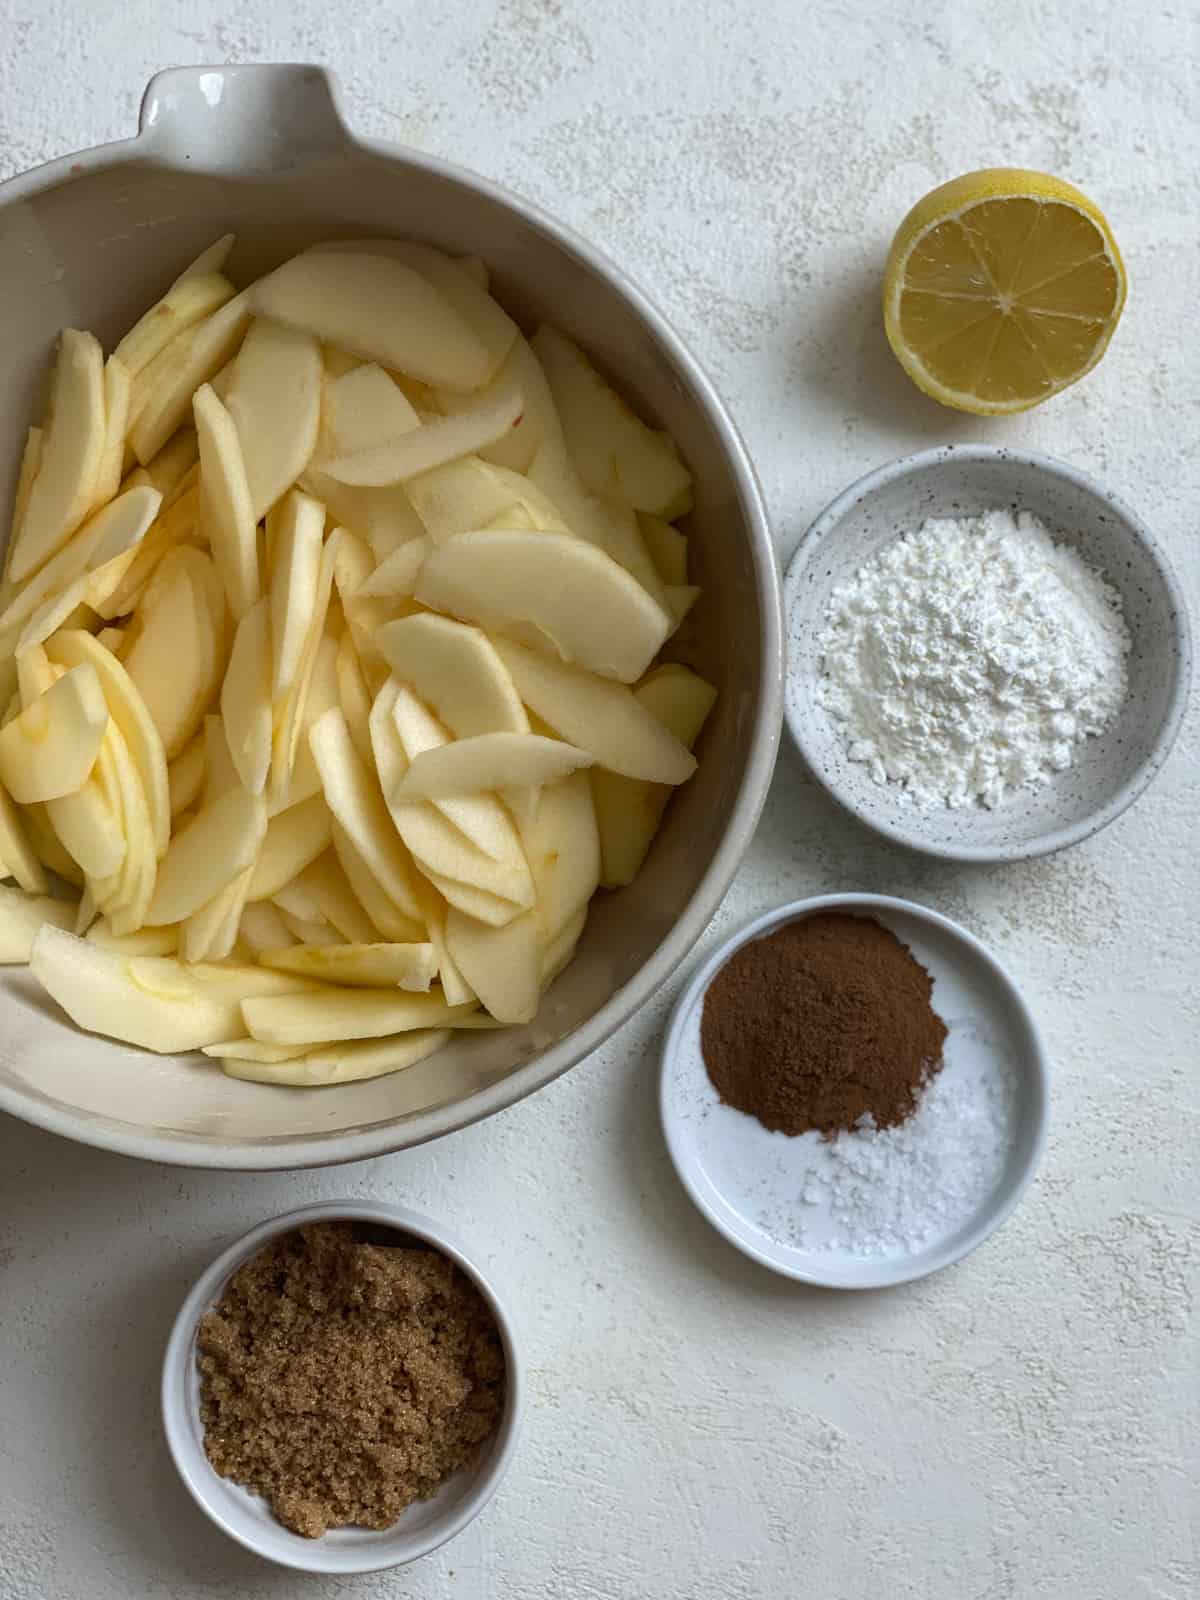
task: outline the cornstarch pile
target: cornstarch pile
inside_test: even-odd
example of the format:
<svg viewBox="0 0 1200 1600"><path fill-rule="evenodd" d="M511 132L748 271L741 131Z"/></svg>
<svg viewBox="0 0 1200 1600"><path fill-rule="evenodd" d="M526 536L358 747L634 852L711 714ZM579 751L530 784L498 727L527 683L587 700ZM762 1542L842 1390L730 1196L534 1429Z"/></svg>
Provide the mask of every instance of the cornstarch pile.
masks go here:
<svg viewBox="0 0 1200 1600"><path fill-rule="evenodd" d="M866 763L876 783L894 782L917 804L996 807L1020 788L1041 784L1071 766L1081 742L1104 731L1125 700L1130 637L1115 589L1031 514L993 509L978 516L933 520L891 542L832 595L821 644L825 664L818 697L841 729L849 760Z"/></svg>

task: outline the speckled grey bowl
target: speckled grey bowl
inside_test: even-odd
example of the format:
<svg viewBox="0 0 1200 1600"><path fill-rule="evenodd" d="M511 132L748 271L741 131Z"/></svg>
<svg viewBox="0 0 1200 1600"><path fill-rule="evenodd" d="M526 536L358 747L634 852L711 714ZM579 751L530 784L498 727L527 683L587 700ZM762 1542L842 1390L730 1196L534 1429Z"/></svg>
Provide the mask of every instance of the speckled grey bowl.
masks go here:
<svg viewBox="0 0 1200 1600"><path fill-rule="evenodd" d="M1191 638L1183 595L1170 563L1143 523L1112 492L1071 466L1034 453L983 446L943 447L895 461L861 478L832 502L804 537L787 573L785 600L788 659L785 705L786 723L809 768L835 799L868 827L895 842L939 858L979 862L1013 861L1052 852L1090 837L1114 819L1140 795L1165 762L1180 728L1191 677ZM831 591L901 531L917 529L927 518L966 515L1000 507L1031 511L1119 591L1132 639L1128 697L1113 725L1078 748L1074 765L1041 787L1019 791L998 808L925 808L908 799L896 784L875 784L865 765L848 761L841 732L816 697L823 666L819 643Z"/></svg>

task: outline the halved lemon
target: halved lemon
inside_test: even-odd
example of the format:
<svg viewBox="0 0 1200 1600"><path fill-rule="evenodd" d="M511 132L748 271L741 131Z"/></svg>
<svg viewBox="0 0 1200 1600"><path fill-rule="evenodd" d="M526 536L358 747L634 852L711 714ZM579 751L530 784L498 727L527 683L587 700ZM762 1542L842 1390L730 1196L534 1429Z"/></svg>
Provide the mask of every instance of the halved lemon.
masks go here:
<svg viewBox="0 0 1200 1600"><path fill-rule="evenodd" d="M1063 180L1032 171L998 168L971 173L944 184L921 200L899 226L889 254L884 291L885 328L895 354L918 387L945 405L978 414L1014 413L1037 405L1084 376L1102 357L1120 316L1128 289L1124 266L1106 219L1092 201Z"/></svg>

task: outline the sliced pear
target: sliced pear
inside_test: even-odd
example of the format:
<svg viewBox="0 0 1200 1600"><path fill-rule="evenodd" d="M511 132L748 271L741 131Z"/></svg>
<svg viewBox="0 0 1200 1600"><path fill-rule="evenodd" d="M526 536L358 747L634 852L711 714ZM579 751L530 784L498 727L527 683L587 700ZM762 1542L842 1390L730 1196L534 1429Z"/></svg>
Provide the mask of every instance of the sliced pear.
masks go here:
<svg viewBox="0 0 1200 1600"><path fill-rule="evenodd" d="M0 886L0 965L23 964L28 962L34 939L44 923L62 929L73 927L78 902L42 896L29 896L20 890Z"/></svg>
<svg viewBox="0 0 1200 1600"><path fill-rule="evenodd" d="M641 869L672 791L669 785L640 781L595 767L591 776L602 854L602 881L608 888L628 885ZM666 665L655 670L635 692L638 702L687 747L692 748L716 699L716 689L681 665Z"/></svg>
<svg viewBox="0 0 1200 1600"><path fill-rule="evenodd" d="M419 427L421 423L416 411L398 386L379 365L369 362L326 384L323 411L327 440L326 453L333 456L345 456L376 448Z"/></svg>
<svg viewBox="0 0 1200 1600"><path fill-rule="evenodd" d="M325 523L325 507L308 496L294 490L275 508L267 522L272 574L270 594L273 648L272 690L275 697L288 692L298 675L312 625L316 605Z"/></svg>
<svg viewBox="0 0 1200 1600"><path fill-rule="evenodd" d="M346 986L373 989L394 987L413 992L427 992L437 972L436 956L432 944L368 944L306 945L262 953L259 960L267 967Z"/></svg>
<svg viewBox="0 0 1200 1600"><path fill-rule="evenodd" d="M138 321L117 345L115 353L133 375L140 373L176 336L211 314L232 299L236 291L232 283L220 272L220 268L206 269L194 263Z"/></svg>
<svg viewBox="0 0 1200 1600"><path fill-rule="evenodd" d="M564 664L505 640L496 640L496 648L525 704L566 740L590 752L598 764L626 776L676 785L687 781L697 766L690 752L622 685Z"/></svg>
<svg viewBox="0 0 1200 1600"><path fill-rule="evenodd" d="M452 906L446 920L445 943L458 969L490 1014L500 1022L517 1025L531 1021L536 1013L541 992L542 938L537 910L531 910L498 928L479 922Z"/></svg>
<svg viewBox="0 0 1200 1600"><path fill-rule="evenodd" d="M421 604L504 633L514 624L531 623L555 640L563 657L590 670L626 682L636 681L645 671L671 630L670 615L620 566L597 547L564 534L488 531L456 535L431 554L422 569L415 597Z"/></svg>
<svg viewBox="0 0 1200 1600"><path fill-rule="evenodd" d="M403 913L416 919L420 914L413 886L412 869L408 853L391 821L375 776L355 750L344 715L338 708L321 717L309 731L310 746L321 778L328 807L385 892Z"/></svg>
<svg viewBox="0 0 1200 1600"><path fill-rule="evenodd" d="M188 417L195 391L213 378L237 350L252 317L247 291L242 291L212 314L174 337L136 378L131 406L130 442L138 460L144 465L151 461Z"/></svg>
<svg viewBox="0 0 1200 1600"><path fill-rule="evenodd" d="M328 847L331 841L331 816L322 794L318 794L270 818L257 862L248 897L251 902L266 899L295 878Z"/></svg>
<svg viewBox="0 0 1200 1600"><path fill-rule="evenodd" d="M239 926L239 937L256 957L268 949L279 949L287 946L292 937L277 908L268 899L249 903L244 906Z"/></svg>
<svg viewBox="0 0 1200 1600"><path fill-rule="evenodd" d="M513 788L534 787L557 780L579 768L592 766L592 755L567 743L536 735L498 732L459 740L423 751L413 759L396 792L400 799L435 799Z"/></svg>
<svg viewBox="0 0 1200 1600"><path fill-rule="evenodd" d="M434 547L428 536L423 536L402 545L381 561L374 571L359 587L356 596L365 599L379 597L388 598L411 597L415 592L422 566Z"/></svg>
<svg viewBox="0 0 1200 1600"><path fill-rule="evenodd" d="M228 749L242 786L253 795L264 793L272 755L272 640L269 602L265 596L242 617L236 632L221 690L221 709Z"/></svg>
<svg viewBox="0 0 1200 1600"><path fill-rule="evenodd" d="M528 733L529 723L518 692L495 646L480 629L442 616L420 613L388 624L378 633L378 647L395 674L432 708L440 720L459 738L494 732Z"/></svg>
<svg viewBox="0 0 1200 1600"><path fill-rule="evenodd" d="M252 968L187 966L170 957L133 956L45 925L34 940L29 963L34 976L80 1028L164 1054L189 1051L242 1033L241 1000L247 996L288 994L304 982L290 975Z"/></svg>
<svg viewBox="0 0 1200 1600"><path fill-rule="evenodd" d="M316 447L321 410L322 362L319 341L310 334L260 317L251 324L234 363L226 404L240 439L255 521L259 521L303 473Z"/></svg>
<svg viewBox="0 0 1200 1600"><path fill-rule="evenodd" d="M229 607L236 621L256 604L261 593L256 520L239 431L232 416L207 383L196 390L193 405L200 460L200 524L221 577Z"/></svg>
<svg viewBox="0 0 1200 1600"><path fill-rule="evenodd" d="M439 991L421 995L393 990L356 989L348 992L329 991L246 998L241 1009L250 1036L274 1044L338 1042L351 1039L367 1038L448 1024L467 1008L449 1008Z"/></svg>
<svg viewBox="0 0 1200 1600"><path fill-rule="evenodd" d="M199 794L204 783L206 766L205 740L202 734L197 734L177 757L168 764L168 784L170 815L173 819L190 806Z"/></svg>
<svg viewBox="0 0 1200 1600"><path fill-rule="evenodd" d="M638 522L642 535L662 583L667 587L687 585L688 580L688 553L686 536L677 528L659 517L645 513L639 513Z"/></svg>
<svg viewBox="0 0 1200 1600"><path fill-rule="evenodd" d="M110 717L96 670L89 663L70 670L0 731L0 780L14 800L23 803L45 801L76 792L86 782L95 762Z"/></svg>
<svg viewBox="0 0 1200 1600"><path fill-rule="evenodd" d="M337 481L356 487L379 487L400 483L458 458L476 452L511 432L521 418L523 401L519 389L502 390L454 417L439 418L386 444L324 462L322 471Z"/></svg>
<svg viewBox="0 0 1200 1600"><path fill-rule="evenodd" d="M258 283L252 292L255 312L313 334L326 343L430 383L461 392L479 389L492 376L490 354L465 320L427 280L401 262L378 256L327 252L312 252L293 258Z"/></svg>
<svg viewBox="0 0 1200 1600"><path fill-rule="evenodd" d="M392 1037L338 1043L321 1050L307 1051L294 1058L274 1063L238 1055L222 1058L221 1065L226 1075L241 1080L301 1088L312 1088L364 1080L393 1073L414 1065L439 1049L451 1037L447 1030L423 1029Z"/></svg>
<svg viewBox="0 0 1200 1600"><path fill-rule="evenodd" d="M159 867L157 884L144 921L153 926L182 921L214 898L232 879L255 862L268 830L264 801L238 787L203 806L194 819L176 833Z"/></svg>
<svg viewBox="0 0 1200 1600"><path fill-rule="evenodd" d="M164 956L174 954L178 948L179 930L174 926L158 928L143 928L132 934L119 935L114 932L110 920L102 916L88 927L85 938L105 948L131 955Z"/></svg>
<svg viewBox="0 0 1200 1600"><path fill-rule="evenodd" d="M105 446L104 358L100 345L92 335L67 328L61 336L51 391L49 414L42 433L39 467L30 486L19 525L15 530L6 575L15 584L24 581L58 551L83 520L92 506Z"/></svg>
<svg viewBox="0 0 1200 1600"><path fill-rule="evenodd" d="M122 660L163 741L166 758L173 761L196 731L219 686L223 667L222 632L214 615L214 595L224 609L223 593L212 562L201 552L185 545L166 552L139 606L142 627Z"/></svg>
<svg viewBox="0 0 1200 1600"><path fill-rule="evenodd" d="M89 661L96 670L111 716L124 737L143 784L154 833L155 854L160 858L165 852L169 839L172 810L165 751L157 729L143 698L123 665L104 646L99 639L81 630L64 630L47 642L46 651L50 661L69 667Z"/></svg>
<svg viewBox="0 0 1200 1600"><path fill-rule="evenodd" d="M466 408L496 398L513 385L521 392L524 404L520 420L508 433L479 452L485 460L521 473L528 471L544 438L548 436L556 437L563 451L561 427L543 372L527 341L518 337L498 372L485 389L469 397L440 387L436 393L440 408L447 415L454 415Z"/></svg>
<svg viewBox="0 0 1200 1600"><path fill-rule="evenodd" d="M315 251L386 256L411 268L429 281L473 330L488 353L490 366L489 379L499 369L518 335L517 326L487 291L486 270L482 284L477 280L474 269L465 270L460 262L427 245L398 240L366 238L325 242L315 247Z"/></svg>
<svg viewBox="0 0 1200 1600"><path fill-rule="evenodd" d="M15 878L21 889L30 894L46 894L47 882L42 864L30 843L19 813L5 789L0 786L0 866L5 876L10 875Z"/></svg>
<svg viewBox="0 0 1200 1600"><path fill-rule="evenodd" d="M691 478L666 436L649 428L610 387L579 348L557 330L543 324L530 342L542 365L562 422L568 450L582 479L592 493L618 499L642 511L659 514L689 502Z"/></svg>
<svg viewBox="0 0 1200 1600"><path fill-rule="evenodd" d="M116 353L107 360L104 368L105 442L93 490L91 510L99 510L120 491L132 386L131 372Z"/></svg>
<svg viewBox="0 0 1200 1600"><path fill-rule="evenodd" d="M343 828L335 822L333 826L333 845L339 863L356 898L375 927L384 938L397 942L422 942L426 936L424 919L404 913L385 892ZM454 1004L470 996L450 996ZM327 908L326 914L331 922L336 921ZM416 888L419 895L420 887L417 883Z"/></svg>

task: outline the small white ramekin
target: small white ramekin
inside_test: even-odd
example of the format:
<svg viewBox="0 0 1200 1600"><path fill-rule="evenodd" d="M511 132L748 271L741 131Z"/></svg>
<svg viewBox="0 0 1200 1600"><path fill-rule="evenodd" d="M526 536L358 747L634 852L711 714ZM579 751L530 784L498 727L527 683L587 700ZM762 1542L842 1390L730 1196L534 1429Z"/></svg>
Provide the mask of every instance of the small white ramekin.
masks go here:
<svg viewBox="0 0 1200 1600"><path fill-rule="evenodd" d="M162 1385L162 1412L168 1446L182 1480L198 1506L231 1538L261 1556L289 1568L319 1574L353 1575L403 1565L431 1552L457 1535L481 1512L496 1491L511 1462L516 1445L523 1398L523 1381L511 1319L490 1282L443 1225L400 1207L347 1201L316 1204L292 1210L251 1230L222 1253L193 1286L177 1317L166 1349ZM506 1399L498 1429L473 1468L453 1475L430 1500L414 1503L392 1527L378 1531L358 1528L334 1529L315 1541L293 1533L279 1523L264 1500L217 1474L205 1456L199 1407L200 1377L196 1360L196 1337L200 1319L219 1299L231 1275L275 1237L308 1223L340 1220L380 1224L431 1245L458 1265L476 1285L497 1321L507 1369Z"/></svg>

